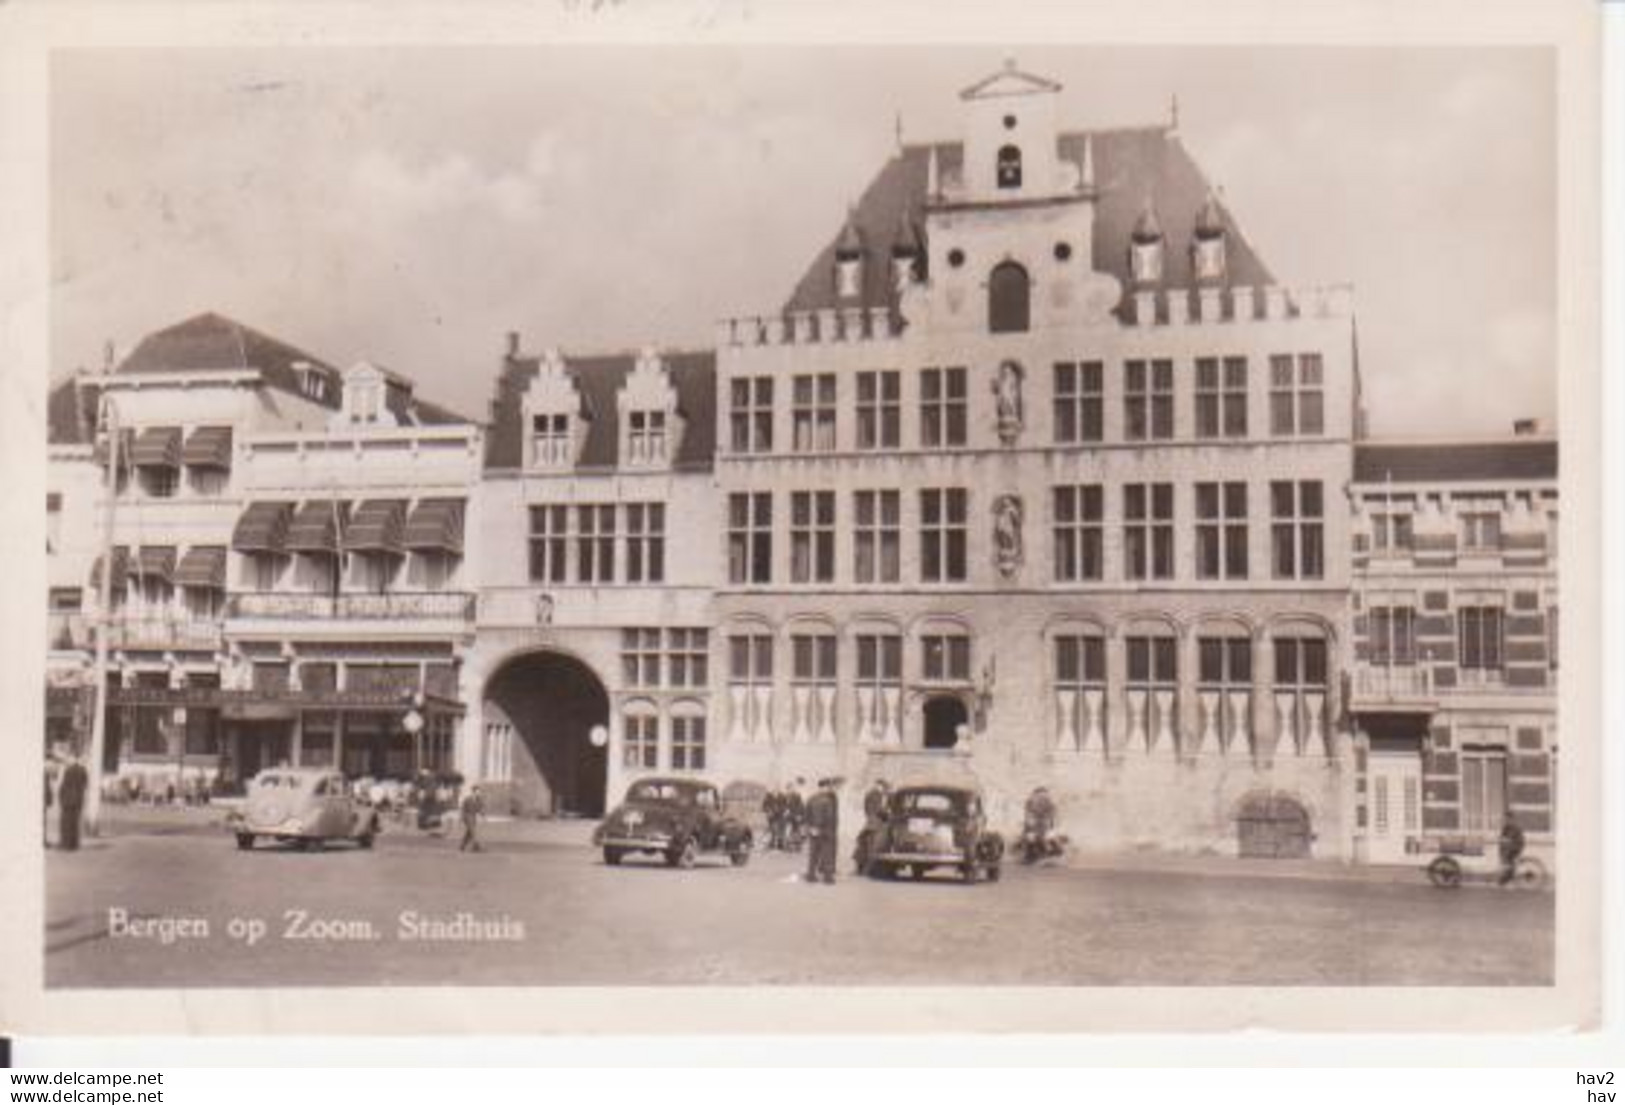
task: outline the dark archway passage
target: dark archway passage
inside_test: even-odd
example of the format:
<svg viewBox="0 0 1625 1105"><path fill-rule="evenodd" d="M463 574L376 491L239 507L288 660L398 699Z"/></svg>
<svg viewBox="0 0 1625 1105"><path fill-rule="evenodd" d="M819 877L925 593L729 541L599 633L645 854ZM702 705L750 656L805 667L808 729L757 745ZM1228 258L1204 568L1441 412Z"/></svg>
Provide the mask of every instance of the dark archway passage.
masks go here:
<svg viewBox="0 0 1625 1105"><path fill-rule="evenodd" d="M958 742L960 726L968 724L968 711L963 701L955 695L938 695L926 701L923 712L924 720L923 746L928 749L953 749Z"/></svg>
<svg viewBox="0 0 1625 1105"><path fill-rule="evenodd" d="M493 675L486 685L484 711L488 727L493 721L513 727L511 793L515 812L524 815L574 815L596 817L604 814L607 770L607 748L592 745L592 729L609 724L609 696L590 667L572 657L550 652L535 652L510 660Z"/></svg>
<svg viewBox="0 0 1625 1105"><path fill-rule="evenodd" d="M1237 816L1238 853L1241 858L1306 858L1310 856L1312 836L1310 815L1301 802L1290 795L1278 791L1253 793L1244 797Z"/></svg>

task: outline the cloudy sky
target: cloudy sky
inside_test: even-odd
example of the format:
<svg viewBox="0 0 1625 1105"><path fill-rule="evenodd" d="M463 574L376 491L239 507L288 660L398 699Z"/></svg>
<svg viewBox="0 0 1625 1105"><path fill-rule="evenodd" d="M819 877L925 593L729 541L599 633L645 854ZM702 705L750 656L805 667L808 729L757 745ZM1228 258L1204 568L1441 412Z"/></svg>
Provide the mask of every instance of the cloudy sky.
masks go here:
<svg viewBox="0 0 1625 1105"><path fill-rule="evenodd" d="M1181 133L1278 277L1289 283L1350 282L1356 287L1362 366L1375 433L1494 434L1519 416L1555 417L1554 76L1549 54L1534 50L989 48L527 48L73 51L57 54L52 73L53 373L97 364L107 339L125 352L144 334L208 309L227 314L343 366L363 356L417 378L424 394L477 418L485 414L506 330L521 330L527 349L706 345L717 317L773 310L895 144L898 117L908 141L959 138L957 91L1014 55L1024 68L1062 80L1066 127L1159 123L1178 94Z"/></svg>

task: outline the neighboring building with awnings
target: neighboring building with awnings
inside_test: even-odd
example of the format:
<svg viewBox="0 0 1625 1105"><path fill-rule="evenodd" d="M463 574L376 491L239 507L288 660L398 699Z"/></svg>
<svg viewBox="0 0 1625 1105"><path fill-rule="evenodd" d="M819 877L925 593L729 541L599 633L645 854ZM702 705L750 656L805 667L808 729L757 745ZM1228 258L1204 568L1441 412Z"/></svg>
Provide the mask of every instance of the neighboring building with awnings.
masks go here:
<svg viewBox="0 0 1625 1105"><path fill-rule="evenodd" d="M152 781L240 776L239 733L298 716L300 702L399 716L401 694L426 694L434 703L456 701L455 677L429 664L452 661L444 640L411 663L409 681L395 652L379 661L391 671L375 676L358 659L350 698L335 702L316 671L309 690L300 691L297 673L279 685L276 668L296 647L278 640L269 663L251 626L241 649L225 632L238 592L261 593L292 585L294 608L319 593L326 603L312 615L327 624L339 610L354 561L342 544L359 496L345 483L317 487L284 478L269 455L288 456L287 444L256 449L264 438L330 440L330 427L459 427L453 434L479 432L439 407L416 398L409 380L370 367L361 376L373 388L357 398L345 386L346 374L306 352L220 315L204 314L146 336L122 359L110 355L101 373L81 373L52 387L49 409L51 610L47 647L51 661L48 738L59 746L86 747L88 708L74 708L74 694L90 694L95 624L106 622L111 686L106 764L119 773ZM419 492L409 486L391 497L398 505L383 526L382 545L366 555L408 561L415 553L400 540ZM435 498L469 498L470 479L430 485ZM105 482L111 470L116 490L112 534L103 532ZM98 608L102 572L108 572L109 610ZM466 441L453 449L474 458L479 450ZM380 601L372 588L357 588L375 605ZM280 697L254 688L284 686ZM436 718L455 714L434 706Z"/></svg>
<svg viewBox="0 0 1625 1105"><path fill-rule="evenodd" d="M483 437L480 428L411 398L409 381L365 362L344 372L337 411L319 427L240 438L237 476L244 500L230 540L225 629L223 772L238 781L276 762L340 767L351 776L406 778L420 771L449 772L465 767L457 739L465 709L460 684L463 659L473 640L475 601L471 550L464 548L464 522L477 489ZM406 723L412 713L423 723L415 734Z"/></svg>

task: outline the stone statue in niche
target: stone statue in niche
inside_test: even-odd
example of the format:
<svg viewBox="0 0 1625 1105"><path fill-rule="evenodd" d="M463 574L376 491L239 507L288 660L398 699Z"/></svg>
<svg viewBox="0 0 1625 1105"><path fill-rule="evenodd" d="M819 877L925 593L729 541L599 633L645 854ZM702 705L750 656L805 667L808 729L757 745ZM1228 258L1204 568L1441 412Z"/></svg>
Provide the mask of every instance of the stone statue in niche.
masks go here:
<svg viewBox="0 0 1625 1105"><path fill-rule="evenodd" d="M994 546L995 564L1002 577L1012 578L1022 565L1024 557L1022 537L1023 509L1021 500L1018 496L1007 494L998 497L994 504Z"/></svg>
<svg viewBox="0 0 1625 1105"><path fill-rule="evenodd" d="M1023 428L1024 422L1022 393L1023 379L1023 369L1016 361L1006 360L1000 364L994 384L997 420L997 432L1002 443L1006 446L1015 444Z"/></svg>

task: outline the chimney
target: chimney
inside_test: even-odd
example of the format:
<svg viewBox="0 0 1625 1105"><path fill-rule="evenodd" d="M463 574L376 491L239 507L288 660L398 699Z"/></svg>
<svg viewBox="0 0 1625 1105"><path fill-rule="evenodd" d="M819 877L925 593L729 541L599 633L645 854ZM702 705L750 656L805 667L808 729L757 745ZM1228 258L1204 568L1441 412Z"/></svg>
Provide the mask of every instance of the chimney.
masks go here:
<svg viewBox="0 0 1625 1105"><path fill-rule="evenodd" d="M509 330L506 335L506 359L511 360L515 359L519 356L520 350L520 333L515 330Z"/></svg>
<svg viewBox="0 0 1625 1105"><path fill-rule="evenodd" d="M103 374L112 374L116 361L116 349L114 341L109 339L104 342L102 370Z"/></svg>
<svg viewBox="0 0 1625 1105"><path fill-rule="evenodd" d="M1524 418L1513 421L1513 435L1519 437L1536 436L1544 432L1544 426L1542 420L1535 418Z"/></svg>

